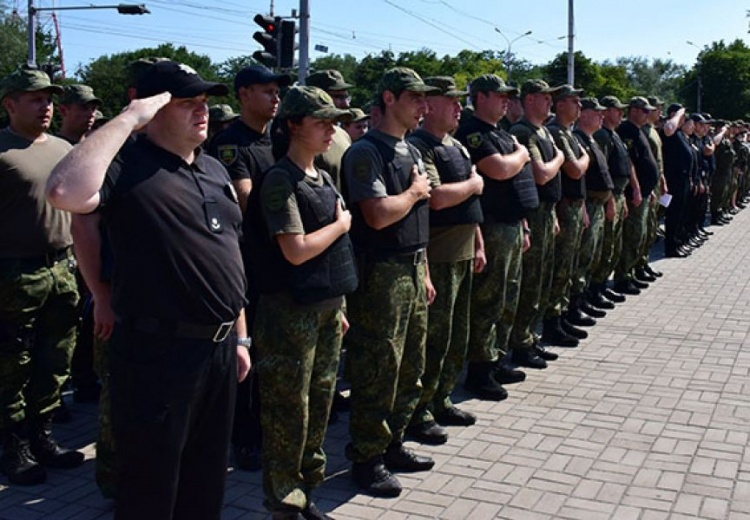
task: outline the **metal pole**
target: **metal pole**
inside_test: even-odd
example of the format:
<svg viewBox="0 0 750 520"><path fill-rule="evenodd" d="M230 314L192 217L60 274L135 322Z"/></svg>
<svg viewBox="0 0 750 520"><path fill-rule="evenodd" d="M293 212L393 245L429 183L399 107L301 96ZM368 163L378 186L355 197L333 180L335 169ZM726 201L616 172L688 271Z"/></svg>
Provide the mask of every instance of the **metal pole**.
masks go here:
<svg viewBox="0 0 750 520"><path fill-rule="evenodd" d="M300 29L299 36L300 40L299 45L299 59L298 82L301 85L305 85L305 80L309 67L309 40L310 36L309 29L310 19L309 0L300 0Z"/></svg>
<svg viewBox="0 0 750 520"><path fill-rule="evenodd" d="M700 113L702 112L702 60L699 53L698 62L698 67L697 90L697 112Z"/></svg>
<svg viewBox="0 0 750 520"><path fill-rule="evenodd" d="M28 38L28 58L27 63L29 67L36 68L36 44L35 40L36 26L36 10L34 6L33 0L28 0L28 20L27 24Z"/></svg>
<svg viewBox="0 0 750 520"><path fill-rule="evenodd" d="M574 15L574 0L568 0L568 52L567 75L567 83L574 86L574 36L575 32Z"/></svg>

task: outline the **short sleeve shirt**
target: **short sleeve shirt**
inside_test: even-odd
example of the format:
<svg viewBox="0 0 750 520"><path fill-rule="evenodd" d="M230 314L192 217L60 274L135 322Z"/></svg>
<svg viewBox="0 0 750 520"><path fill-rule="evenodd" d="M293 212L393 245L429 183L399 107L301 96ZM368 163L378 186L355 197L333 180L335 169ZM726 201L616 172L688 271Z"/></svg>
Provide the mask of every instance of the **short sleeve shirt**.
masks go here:
<svg viewBox="0 0 750 520"><path fill-rule="evenodd" d="M275 162L272 152L272 146L269 134L262 134L251 128L238 118L229 127L218 134L212 140L209 147L209 154L216 158L224 165L233 181L248 179L256 181L260 174L272 166Z"/></svg>
<svg viewBox="0 0 750 520"><path fill-rule="evenodd" d="M226 171L217 160L197 150L194 161L189 165L183 159L156 145L143 136L123 148L108 169L100 194L100 206L114 255L112 302L115 313L122 317L154 318L173 322L186 321L201 324L214 324L235 320L245 303L245 281L239 247L241 216L236 194Z"/></svg>

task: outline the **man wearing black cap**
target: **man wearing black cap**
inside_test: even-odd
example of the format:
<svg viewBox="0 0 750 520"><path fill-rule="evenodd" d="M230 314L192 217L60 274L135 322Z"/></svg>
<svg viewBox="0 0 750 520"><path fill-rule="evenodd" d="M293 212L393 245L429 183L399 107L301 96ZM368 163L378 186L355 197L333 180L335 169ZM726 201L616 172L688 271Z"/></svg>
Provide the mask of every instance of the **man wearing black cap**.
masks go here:
<svg viewBox="0 0 750 520"><path fill-rule="evenodd" d="M112 305L117 318L110 342L111 355L110 374L113 427L119 458L115 519L179 518L184 519L218 519L221 512L236 384L249 371L249 356L240 339L246 337L242 309L245 303L243 270L239 246L241 215L229 177L219 162L199 151L208 129L208 95L226 95L226 86L204 81L191 67L165 60L154 65L138 80L138 97L126 110L84 141L54 171L47 185L47 195L52 205L82 214L101 209L118 265L112 281ZM123 148L132 131L147 125L146 134Z"/></svg>
<svg viewBox="0 0 750 520"><path fill-rule="evenodd" d="M473 109L461 123L455 137L465 145L485 184L480 200L484 219L481 228L487 265L483 271L475 275L471 298L467 373L464 386L481 399L498 401L507 398L508 394L502 384L516 383L525 380L525 373L510 368L504 360L517 309L522 275L521 268L523 251L529 248L529 230L525 219L526 213L538 208L539 200L527 149L497 124L509 107L509 96L518 94L518 89L507 85L498 75L484 74L471 81L470 97Z"/></svg>
<svg viewBox="0 0 750 520"><path fill-rule="evenodd" d="M259 273L263 260L258 257L260 249L265 251L269 248L258 246L260 240L264 245L268 238L262 222L259 186L263 175L275 162L270 135L270 122L276 115L280 101L279 88L290 84L290 77L283 74L275 74L265 67L259 65L245 67L237 73L234 79L234 92L240 104L240 116L225 130L217 134L210 143L209 153L221 161L228 171L238 195L241 208L244 216L242 254L248 286L247 327L251 334L259 292L265 291L263 274ZM260 470L261 433L257 381L254 371L238 389L232 440L235 464L240 470ZM255 348L250 351L255 356Z"/></svg>
<svg viewBox="0 0 750 520"><path fill-rule="evenodd" d="M646 239L649 199L659 180L659 172L657 163L647 139L641 128L647 123L650 112L656 109L643 97L637 96L630 99L626 119L617 127L617 132L627 147L637 180L637 189L631 182L631 188L626 191L628 206L628 213L623 226L622 253L614 272L615 290L628 294L636 294L648 287L648 283L635 279L634 271Z"/></svg>
<svg viewBox="0 0 750 520"><path fill-rule="evenodd" d="M336 107L340 109L350 109L350 99L348 90L354 86L346 82L340 72L336 70L330 69L315 72L306 78L305 85L317 87L327 92L333 100ZM326 153L319 155L316 159L316 166L330 174L339 189L341 188L340 176L341 162L343 155L352 143L352 139L346 131L337 124L330 148Z"/></svg>
<svg viewBox="0 0 750 520"><path fill-rule="evenodd" d="M0 435L3 445L0 469L12 484L23 485L39 484L46 479L46 468L71 468L83 464L83 453L61 448L51 436L51 415L60 405L60 386L67 377L75 341L78 294L73 272L75 268L71 250L70 215L51 206L44 198L44 186L54 166L67 154L71 147L68 143L47 133L53 114L52 95L63 92L60 86L51 84L49 76L39 70L22 68L0 80L0 100L9 117L9 126L0 131L0 280Z"/></svg>
<svg viewBox="0 0 750 520"><path fill-rule="evenodd" d="M698 151L698 161L700 172L700 185L696 198L695 210L692 221L691 232L695 239L701 242L707 240L709 235L704 228L705 215L708 209L709 193L710 180L715 166L713 155L715 151L715 147L712 140L708 135L709 126L708 121L702 114L695 113L690 116L695 126L693 134L690 138L691 143Z"/></svg>

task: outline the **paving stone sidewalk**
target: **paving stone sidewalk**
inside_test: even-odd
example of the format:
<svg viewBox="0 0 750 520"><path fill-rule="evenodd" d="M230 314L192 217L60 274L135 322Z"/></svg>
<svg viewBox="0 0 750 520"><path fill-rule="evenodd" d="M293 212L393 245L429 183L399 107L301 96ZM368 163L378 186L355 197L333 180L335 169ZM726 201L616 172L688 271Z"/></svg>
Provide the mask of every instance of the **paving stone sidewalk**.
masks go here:
<svg viewBox="0 0 750 520"><path fill-rule="evenodd" d="M711 228L716 234L688 259L660 259L653 264L666 275L640 296L628 298L597 325L578 349L557 349L561 358L544 371L529 370L526 382L508 386L510 398L500 403L481 402L458 390L459 405L479 415L477 426L451 429L448 444L437 447L416 447L436 458L436 468L428 473L399 476L406 489L398 499L376 499L357 494L351 483L343 450L347 437L346 415L328 431L329 478L315 496L317 505L336 519L553 519L600 519L647 520L688 518L750 520L750 453L747 449L750 420L750 212L742 212L728 226ZM111 519L113 505L100 497L93 480L93 440L95 436L96 407L71 403L74 422L57 428L58 438L87 452L87 464L73 471L51 471L47 484L29 488L11 487L0 477L0 520L67 519ZM265 518L259 473L231 472L228 478L224 520Z"/></svg>

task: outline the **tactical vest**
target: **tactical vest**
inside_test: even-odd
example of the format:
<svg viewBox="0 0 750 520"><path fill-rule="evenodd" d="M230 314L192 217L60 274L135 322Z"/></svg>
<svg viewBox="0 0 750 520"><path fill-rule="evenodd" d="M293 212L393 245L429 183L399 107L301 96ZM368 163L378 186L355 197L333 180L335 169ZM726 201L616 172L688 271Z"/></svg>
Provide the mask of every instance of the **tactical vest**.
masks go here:
<svg viewBox="0 0 750 520"><path fill-rule="evenodd" d="M630 156L626 147L617 133L609 128L603 127L602 130L606 131L612 145L608 160L609 171L614 185L614 192L621 195L630 182L631 166Z"/></svg>
<svg viewBox="0 0 750 520"><path fill-rule="evenodd" d="M352 211L354 216L351 234L357 252L365 252L370 256L376 258L406 254L425 248L429 240L429 208L427 200L420 200L414 204L407 215L400 220L381 230L375 230L366 224L358 204L353 206ZM406 143L409 153L406 157L397 157L395 149L374 136L366 134L361 139L367 140L376 147L384 164L383 178L388 196L401 194L411 186L412 167L416 165L423 170L418 150L410 143Z"/></svg>
<svg viewBox="0 0 750 520"><path fill-rule="evenodd" d="M586 174L579 179L574 179L570 177L561 169L560 175L561 183L561 191L563 196L570 199L584 199L586 195ZM573 137L568 141L577 160L582 154L578 141ZM571 136L563 128L558 125L550 125L550 130L554 127L558 128L563 136L562 138L566 139Z"/></svg>
<svg viewBox="0 0 750 520"><path fill-rule="evenodd" d="M441 183L446 184L465 181L469 178L472 166L470 158L457 146L450 146L440 145L433 148L434 158ZM477 224L483 221L482 210L478 195L473 195L458 205L440 210L429 210L430 226L451 226L465 224Z"/></svg>
<svg viewBox="0 0 750 520"><path fill-rule="evenodd" d="M277 250L277 256L281 261L267 266L263 276L269 279L277 291L288 290L299 304L309 304L344 295L357 290L358 278L353 249L349 236L347 232L339 237L322 253L300 265L293 265L285 259L277 242L273 240L273 248ZM319 170L324 182L320 187L306 183L303 177L293 178L286 168L280 168L292 179L298 209L305 234L310 234L336 221L336 203L340 198L329 175Z"/></svg>
<svg viewBox="0 0 750 520"><path fill-rule="evenodd" d="M562 198L561 175L559 170L554 178L543 185L537 185L537 188L540 201L557 203ZM538 136L537 141L543 162L547 163L555 158L555 151L552 137L546 127L542 127L542 132L544 132L546 137L543 139ZM536 129L525 120L521 120L518 124L526 124L536 135Z"/></svg>
<svg viewBox="0 0 750 520"><path fill-rule="evenodd" d="M580 141L581 145L585 148L590 158L589 166L584 177L587 190L596 191L608 191L613 189L614 185L609 170L606 157L596 141L580 129L575 129L574 133Z"/></svg>

